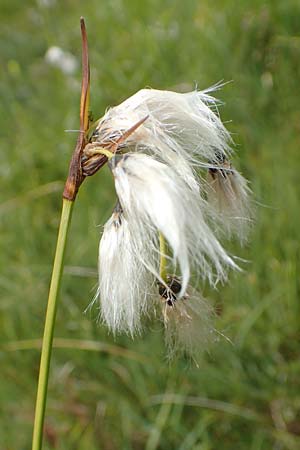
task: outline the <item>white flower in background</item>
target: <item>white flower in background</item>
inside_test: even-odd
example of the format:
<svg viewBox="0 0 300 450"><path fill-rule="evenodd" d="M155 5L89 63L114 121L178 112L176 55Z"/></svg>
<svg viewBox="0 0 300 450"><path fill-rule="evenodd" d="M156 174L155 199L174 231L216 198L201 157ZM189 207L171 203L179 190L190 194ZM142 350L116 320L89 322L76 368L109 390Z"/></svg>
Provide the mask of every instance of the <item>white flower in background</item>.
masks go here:
<svg viewBox="0 0 300 450"><path fill-rule="evenodd" d="M56 4L56 0L37 0L37 2L38 6L48 8L52 7Z"/></svg>
<svg viewBox="0 0 300 450"><path fill-rule="evenodd" d="M71 75L77 70L78 66L78 62L75 56L59 47L55 46L51 46L47 51L45 55L45 59L47 63L51 65L60 69L64 74Z"/></svg>
<svg viewBox="0 0 300 450"><path fill-rule="evenodd" d="M232 258L226 252L216 237L221 227L229 237L234 234L244 241L250 214L248 195L250 191L245 180L230 164L231 140L217 113L217 101L207 91L179 94L174 92L143 89L119 105L108 110L104 117L94 125L90 139L84 153L85 175L89 175L88 170L90 157L93 174L97 165L97 155L110 157L110 166L114 177L119 206L105 226L99 252L99 294L101 302L102 317L113 332L124 330L132 334L141 328L141 316L155 308L155 298L160 297L166 331L166 340L169 348L194 355L197 347L205 346L213 334L210 305L189 285L192 273L214 285L220 280L226 281L228 268L238 269Z"/></svg>

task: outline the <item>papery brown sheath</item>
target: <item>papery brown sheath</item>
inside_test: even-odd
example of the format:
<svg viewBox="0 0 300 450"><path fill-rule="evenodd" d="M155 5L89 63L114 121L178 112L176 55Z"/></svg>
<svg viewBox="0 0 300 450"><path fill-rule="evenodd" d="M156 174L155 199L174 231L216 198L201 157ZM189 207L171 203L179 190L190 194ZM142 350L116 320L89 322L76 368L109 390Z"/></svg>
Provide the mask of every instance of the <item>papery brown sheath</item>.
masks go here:
<svg viewBox="0 0 300 450"><path fill-rule="evenodd" d="M86 135L89 125L89 112L90 90L90 73L87 36L84 19L82 16L80 19L82 42L82 84L81 89L80 112L80 131L77 139L77 143L70 162L68 177L64 188L63 197L68 200L73 201L75 200L78 190L85 177L82 173L81 164L81 158L83 150L86 144Z"/></svg>

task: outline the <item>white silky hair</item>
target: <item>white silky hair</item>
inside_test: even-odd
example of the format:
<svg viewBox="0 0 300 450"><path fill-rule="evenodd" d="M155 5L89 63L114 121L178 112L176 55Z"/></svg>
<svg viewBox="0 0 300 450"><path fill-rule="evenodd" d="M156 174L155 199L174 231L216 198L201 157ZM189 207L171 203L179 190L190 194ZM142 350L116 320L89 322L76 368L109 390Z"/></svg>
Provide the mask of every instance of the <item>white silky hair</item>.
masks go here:
<svg viewBox="0 0 300 450"><path fill-rule="evenodd" d="M140 120L147 117L145 121L126 141L127 145L133 146L134 150L155 155L167 163L175 167L184 177L187 163L192 167L205 166L209 160L214 159L215 150L224 155L230 153L230 135L222 123L217 113L217 100L208 93L213 89L202 91L194 91L187 93L179 93L171 91L150 89L142 89L119 105L109 109L99 123L96 129L96 134L101 141L108 140L109 136L124 132Z"/></svg>
<svg viewBox="0 0 300 450"><path fill-rule="evenodd" d="M197 363L197 358L204 352L208 350L213 341L217 339L217 334L213 326L213 322L214 312L213 308L207 300L203 298L201 294L189 286L187 295L175 301L172 306L165 303L162 304L163 312L163 318L165 330L165 340L168 358L172 359L179 354L185 354L191 358Z"/></svg>
<svg viewBox="0 0 300 450"><path fill-rule="evenodd" d="M242 243L246 242L249 229L252 222L253 213L249 198L251 193L247 180L236 170L232 167L229 169L225 167L220 169L220 166L213 171L208 171L208 180L209 186L207 190L207 194L208 200L212 208L210 210L213 216L213 220L218 221L221 225L227 236L236 235Z"/></svg>
<svg viewBox="0 0 300 450"><path fill-rule="evenodd" d="M219 242L217 236L237 236L241 242L245 241L251 219L250 192L246 179L231 166L232 142L230 135L219 118L217 100L211 96L212 89L181 94L175 92L146 89L139 91L119 105L109 109L97 125L90 141L104 147L114 142L118 144L117 154L112 157L110 164L115 180L115 186L120 205L105 226L99 249L99 295L101 302L101 316L113 334L124 331L132 335L142 329L142 316L154 310L158 297L158 282L168 288L168 282L161 278L159 234L163 235L169 246L166 256L168 269L172 266L172 273L180 272L180 284L172 306L162 295L159 301L164 313L165 337L170 359L178 353L186 353L196 360L197 355L217 336L212 325L213 309L203 297L188 284L192 273L208 280L213 287L219 280L226 281L229 268L238 269L232 258L228 255ZM123 141L118 139L139 122L140 126Z"/></svg>
<svg viewBox="0 0 300 450"><path fill-rule="evenodd" d="M143 124L132 133L122 145L130 151L142 152L153 156L169 165L195 192L199 192L210 200L203 207L211 218L215 215L219 228L224 229L228 236L236 235L243 241L246 236L250 220L249 191L246 186L245 179L235 170L229 181L225 183L220 180L211 188L203 179L198 169L208 169L215 165L216 157L228 161L231 154L232 139L219 117L217 107L219 102L210 94L213 90L219 88L219 85L203 91L194 91L186 93L178 93L164 90L142 89L119 105L109 109L99 122L95 134L96 138L100 143L115 139L139 121L146 118ZM219 213L224 214L224 219Z"/></svg>
<svg viewBox="0 0 300 450"><path fill-rule="evenodd" d="M185 181L180 178L174 169L148 155L137 153L128 153L123 156L116 156L110 161L115 181L116 192L128 221L133 239L137 241L143 250L141 255L136 254L142 264L161 282L165 283L160 277L157 263L160 255L158 240L158 232L162 233L172 249L174 267L178 264L181 272L182 282L181 297L185 292L190 278L191 268L195 269L203 279L208 279L213 286L219 280L226 280L228 267L238 269L233 261L227 254L206 223L202 211L205 206L205 201Z"/></svg>
<svg viewBox="0 0 300 450"><path fill-rule="evenodd" d="M114 334L124 331L133 336L137 332L141 331L141 315L146 314L149 307L148 296L152 290L153 278L137 257L137 254L141 254L145 250L141 246L141 241L135 239L132 235L128 221L120 210L114 212L112 216L105 225L99 248L99 281L98 296L100 297L101 313L101 317L108 327Z"/></svg>

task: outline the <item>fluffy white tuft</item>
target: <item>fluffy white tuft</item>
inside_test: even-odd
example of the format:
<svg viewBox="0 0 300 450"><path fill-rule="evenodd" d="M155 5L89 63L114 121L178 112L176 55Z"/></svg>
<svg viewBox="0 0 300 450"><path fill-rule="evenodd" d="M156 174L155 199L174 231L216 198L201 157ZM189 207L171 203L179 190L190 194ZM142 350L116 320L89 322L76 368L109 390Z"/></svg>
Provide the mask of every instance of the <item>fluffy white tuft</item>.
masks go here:
<svg viewBox="0 0 300 450"><path fill-rule="evenodd" d="M216 333L213 324L213 317L214 313L212 308L208 301L203 298L200 293L189 287L188 292L185 296L175 301L171 307L168 303L163 303L163 315L165 330L165 340L168 351L168 357L171 359L180 354L185 354L196 361L203 351L207 351L210 345L216 337Z"/></svg>
<svg viewBox="0 0 300 450"><path fill-rule="evenodd" d="M115 185L118 197L129 222L133 237L140 242L143 248L151 248L147 253L147 258L139 257L140 261L159 279L157 267L153 262L159 259L159 250L157 236L159 230L167 240L173 252L174 264L179 263L182 279L182 287L181 296L185 292L190 276L191 266L199 272L202 278L207 278L213 285L217 281L226 279L226 267L237 268L232 260L226 253L205 222L202 211L205 206L205 201L182 180L174 170L167 165L143 154L128 153L122 157L118 156L112 160L112 168L115 179Z"/></svg>
<svg viewBox="0 0 300 450"><path fill-rule="evenodd" d="M249 198L251 191L245 178L233 168L225 165L221 169L219 164L208 171L208 181L209 185L207 191L208 200L211 207L211 212L213 215L213 219L218 221L229 237L233 234L237 236L241 242L245 242L250 226L252 213Z"/></svg>
<svg viewBox="0 0 300 450"><path fill-rule="evenodd" d="M228 169L232 141L228 132L222 123L217 113L217 100L209 94L213 88L203 91L194 91L184 94L168 91L163 91L152 89L142 89L119 105L108 110L97 126L93 139L103 144L109 141L114 141L140 120L147 118L143 124L121 144L129 151L141 152L152 156L170 166L192 189L208 199L203 211L216 219L221 218L217 225L226 231L228 235L235 234L243 241L245 239L250 221L250 211L248 197L249 191L245 179L233 168L226 179L220 175L226 172L215 170L216 179L212 180L211 171L213 167ZM213 183L205 183L201 175L201 171L209 172L208 180ZM220 218L220 213L225 215Z"/></svg>
<svg viewBox="0 0 300 450"><path fill-rule="evenodd" d="M143 248L138 247L142 243L132 237L129 224L119 206L105 225L99 248L99 285L98 294L100 298L101 306L101 316L109 328L114 333L125 331L132 335L141 329L141 315L146 312L148 307L147 298L152 288L153 279L137 256L143 252Z"/></svg>
<svg viewBox="0 0 300 450"><path fill-rule="evenodd" d="M239 269L220 244L215 234L221 229L229 236L235 233L243 242L250 222L249 189L246 181L230 164L232 138L218 117L217 102L210 94L213 89L182 94L166 91L143 89L119 105L108 110L95 128L90 141L92 148L100 147L113 148L111 144L116 143L117 149L110 162L119 201L119 206L105 226L99 249L99 292L102 318L113 332L126 331L132 335L141 329L141 316L153 307L153 299L158 297L153 291L156 284L163 303L166 338L170 358L177 353L188 353L194 360L199 351L204 350L215 335L212 323L213 310L200 294L188 286L193 271L213 285L219 280L226 281L228 268ZM160 251L159 234L163 235L169 246L166 257L168 270L172 267L172 273L180 272L180 277L176 279L176 292L171 290L170 275L163 281L160 269ZM126 132L139 124L131 134ZM207 180L201 175L208 173ZM126 150L125 156L119 153Z"/></svg>
<svg viewBox="0 0 300 450"><path fill-rule="evenodd" d="M217 100L208 94L212 89L205 91L195 91L187 93L180 93L150 89L142 89L119 105L109 109L97 126L94 139L103 142L118 137L140 120L147 117L146 121L126 140L126 145L137 151L154 155L172 166L185 180L195 184L193 167L205 167L209 161L214 159L216 151L225 156L230 153L230 145L231 141L229 133L223 125L217 113Z"/></svg>

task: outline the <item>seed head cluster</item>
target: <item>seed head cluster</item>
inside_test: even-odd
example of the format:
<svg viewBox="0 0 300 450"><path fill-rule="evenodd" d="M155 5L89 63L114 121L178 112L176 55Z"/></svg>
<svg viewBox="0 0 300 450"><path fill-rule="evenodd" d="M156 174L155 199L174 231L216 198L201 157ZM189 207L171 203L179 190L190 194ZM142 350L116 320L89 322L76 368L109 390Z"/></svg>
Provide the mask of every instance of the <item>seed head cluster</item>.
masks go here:
<svg viewBox="0 0 300 450"><path fill-rule="evenodd" d="M126 332L132 335L142 330L143 317L153 315L161 317L165 328L165 337L170 357L179 352L188 353L193 356L208 345L214 334L212 322L213 309L200 293L199 282L206 280L214 287L219 281L226 282L229 269L239 270L234 258L227 253L220 242L222 238L237 237L241 242L245 242L251 219L251 209L249 205L250 190L247 182L231 163L232 153L232 139L219 118L216 99L210 95L212 90L181 93L144 88L117 106L110 108L103 117L96 123L84 156L88 168L88 159L93 157L93 167L97 162L97 157L109 157L109 165L114 179L117 201L111 217L105 225L99 248L99 288L97 294L100 300L102 318L113 333ZM108 147L114 150L110 153L106 151Z"/></svg>

